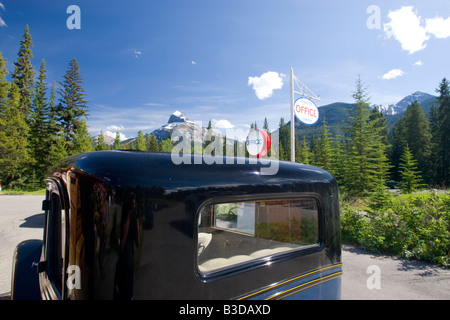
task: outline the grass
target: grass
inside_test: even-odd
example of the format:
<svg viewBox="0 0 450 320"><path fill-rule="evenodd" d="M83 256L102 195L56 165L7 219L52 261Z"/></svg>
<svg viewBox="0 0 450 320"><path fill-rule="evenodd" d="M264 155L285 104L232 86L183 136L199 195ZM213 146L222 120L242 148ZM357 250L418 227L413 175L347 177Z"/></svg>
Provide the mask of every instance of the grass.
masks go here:
<svg viewBox="0 0 450 320"><path fill-rule="evenodd" d="M14 190L2 189L2 192L1 190L0 195L40 195L45 195L46 193L46 189L41 189L32 191L22 190Z"/></svg>

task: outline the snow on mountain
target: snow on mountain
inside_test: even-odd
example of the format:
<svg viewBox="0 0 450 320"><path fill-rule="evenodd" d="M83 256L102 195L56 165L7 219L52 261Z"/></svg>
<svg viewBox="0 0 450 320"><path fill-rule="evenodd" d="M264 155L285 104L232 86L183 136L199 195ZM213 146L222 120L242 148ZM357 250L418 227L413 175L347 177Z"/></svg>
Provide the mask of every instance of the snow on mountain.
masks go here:
<svg viewBox="0 0 450 320"><path fill-rule="evenodd" d="M376 104L372 105L372 107L377 108L386 115L393 115L401 113L405 111L410 104L416 101L420 103L421 103L429 99L434 97L435 96L429 94L418 91L414 92L414 93L407 96L395 104L378 105Z"/></svg>
<svg viewBox="0 0 450 320"><path fill-rule="evenodd" d="M150 133L155 136L158 141L165 140L170 137L171 133L175 130L178 132L188 132L191 138L195 141L202 141L203 135L206 131L206 129L196 124L192 121L188 120L181 112L175 111L169 118L167 123L163 125L159 128Z"/></svg>

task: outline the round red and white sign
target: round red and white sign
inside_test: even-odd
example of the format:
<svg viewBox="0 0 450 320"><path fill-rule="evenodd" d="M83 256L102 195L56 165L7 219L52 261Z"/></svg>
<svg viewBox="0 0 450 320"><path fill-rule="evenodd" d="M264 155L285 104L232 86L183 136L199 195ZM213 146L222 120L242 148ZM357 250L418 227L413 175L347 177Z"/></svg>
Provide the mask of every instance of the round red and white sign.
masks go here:
<svg viewBox="0 0 450 320"><path fill-rule="evenodd" d="M258 157L259 158L265 156L269 152L271 145L271 139L269 134L264 130L259 129L255 130L252 130L247 137L246 144L247 150L249 155Z"/></svg>
<svg viewBox="0 0 450 320"><path fill-rule="evenodd" d="M319 117L319 111L315 104L310 100L305 98L300 98L295 101L294 110L295 113L298 119L303 123L308 125L312 125L316 123L318 121Z"/></svg>

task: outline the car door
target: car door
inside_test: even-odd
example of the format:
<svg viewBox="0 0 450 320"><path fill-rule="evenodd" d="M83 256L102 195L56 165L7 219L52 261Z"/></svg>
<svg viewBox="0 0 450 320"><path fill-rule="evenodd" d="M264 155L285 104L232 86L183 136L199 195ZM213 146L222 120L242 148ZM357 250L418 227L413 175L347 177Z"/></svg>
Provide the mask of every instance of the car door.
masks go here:
<svg viewBox="0 0 450 320"><path fill-rule="evenodd" d="M45 212L44 235L44 246L38 268L40 276L41 293L43 299L60 299L64 298L65 288L64 284L65 278L65 259L67 250L66 245L67 226L69 206L68 205L68 198L64 182L60 179L51 178L47 182L46 198L43 203L43 208Z"/></svg>

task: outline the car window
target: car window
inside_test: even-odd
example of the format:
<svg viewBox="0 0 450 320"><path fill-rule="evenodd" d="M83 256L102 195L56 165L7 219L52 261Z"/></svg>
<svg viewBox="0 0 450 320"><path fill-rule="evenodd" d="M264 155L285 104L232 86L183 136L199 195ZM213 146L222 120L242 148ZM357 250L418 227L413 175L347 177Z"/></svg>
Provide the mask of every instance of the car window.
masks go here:
<svg viewBox="0 0 450 320"><path fill-rule="evenodd" d="M319 213L318 202L313 198L300 198L298 199L283 199L227 202L211 204L202 207L199 216L199 224L197 238L197 263L199 272L205 275L231 267L247 263L267 257L319 245Z"/></svg>

